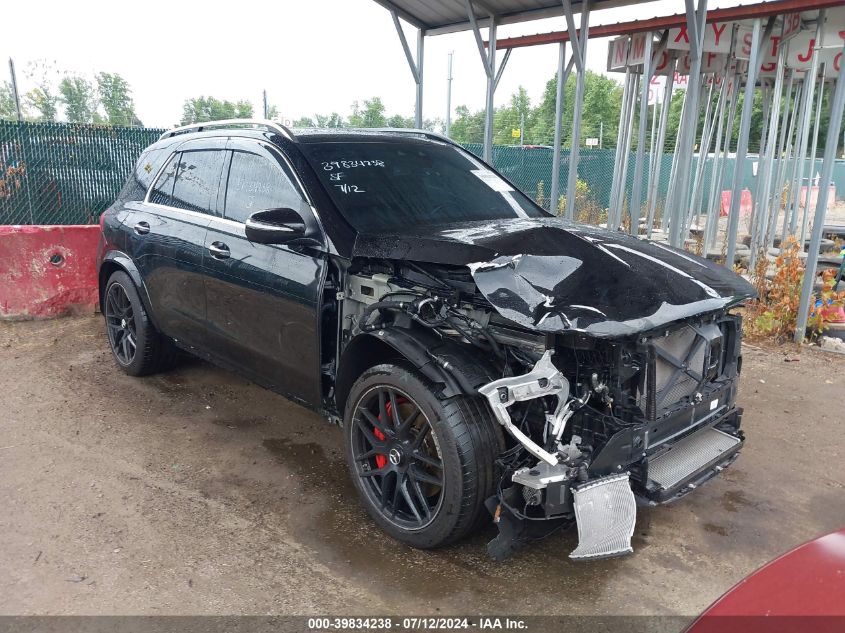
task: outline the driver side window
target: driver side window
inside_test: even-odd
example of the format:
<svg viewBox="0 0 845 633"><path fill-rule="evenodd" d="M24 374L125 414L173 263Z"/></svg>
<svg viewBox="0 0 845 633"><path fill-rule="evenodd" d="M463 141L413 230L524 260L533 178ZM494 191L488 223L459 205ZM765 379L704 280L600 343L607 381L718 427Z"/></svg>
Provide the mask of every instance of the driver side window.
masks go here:
<svg viewBox="0 0 845 633"><path fill-rule="evenodd" d="M299 209L303 199L297 186L283 170L281 165L264 156L242 151L233 151L227 184L224 217L244 223L248 216L257 211L284 207Z"/></svg>

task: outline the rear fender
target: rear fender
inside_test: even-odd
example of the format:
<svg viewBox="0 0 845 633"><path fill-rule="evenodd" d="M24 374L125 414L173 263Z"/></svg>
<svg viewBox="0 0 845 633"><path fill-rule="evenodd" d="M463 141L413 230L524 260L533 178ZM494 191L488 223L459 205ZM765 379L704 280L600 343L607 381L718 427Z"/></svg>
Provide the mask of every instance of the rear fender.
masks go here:
<svg viewBox="0 0 845 633"><path fill-rule="evenodd" d="M100 311L103 312L103 304L105 288L108 279L115 271L120 270L128 274L137 290L147 314L154 326L158 329L157 323L146 287L136 266L130 257L121 251L111 250L104 255L98 269Z"/></svg>

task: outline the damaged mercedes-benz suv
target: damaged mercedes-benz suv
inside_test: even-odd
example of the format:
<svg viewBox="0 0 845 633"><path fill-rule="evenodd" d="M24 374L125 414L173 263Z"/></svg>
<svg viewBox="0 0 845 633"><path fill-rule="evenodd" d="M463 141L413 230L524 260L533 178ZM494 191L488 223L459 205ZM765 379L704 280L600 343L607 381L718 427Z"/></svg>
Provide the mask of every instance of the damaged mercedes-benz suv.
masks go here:
<svg viewBox="0 0 845 633"><path fill-rule="evenodd" d="M144 152L115 204L103 215L99 257L101 303L109 343L118 365L131 375L149 374L170 364L178 348L199 355L316 410L342 427L351 477L367 511L384 530L402 542L424 548L445 545L492 521L500 532L488 547L493 557L504 558L519 544L574 522L580 538L572 558L595 558L630 553L637 504L661 504L681 498L736 460L742 446L741 409L735 405L741 361L741 318L729 311L754 294L753 287L727 269L681 250L553 218L482 161L442 136L413 130L290 130L270 122L242 121L189 126L169 132Z"/></svg>

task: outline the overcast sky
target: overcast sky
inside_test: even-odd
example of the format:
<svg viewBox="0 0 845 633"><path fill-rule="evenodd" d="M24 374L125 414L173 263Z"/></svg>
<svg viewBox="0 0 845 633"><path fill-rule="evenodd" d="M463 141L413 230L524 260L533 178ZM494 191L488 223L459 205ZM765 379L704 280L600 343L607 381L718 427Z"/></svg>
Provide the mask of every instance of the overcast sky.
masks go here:
<svg viewBox="0 0 845 633"><path fill-rule="evenodd" d="M6 78L6 60L14 57L22 94L33 86L25 71L29 62L43 59L60 71L92 76L97 71L118 72L131 83L138 116L147 126L166 127L178 123L185 98L209 94L221 99L251 101L260 115L262 88L283 117L291 118L335 111L347 117L352 101L381 96L389 114L413 115L414 84L388 11L371 0L278 0L274 2L251 0L224 3L152 0L140 4L109 1L50 2L43 0L4 3L0 41L1 77ZM445 117L448 52L454 51L452 104L481 109L484 103L485 77L472 32L426 37L424 117ZM535 104L546 82L556 71L557 47L549 45L514 50L498 89L496 104L505 103L520 84L524 86ZM591 24L603 24L684 12L683 0L661 0L593 13ZM499 28L499 37L562 30L566 25L562 17ZM605 71L607 39L589 42L588 68ZM709 8L739 5L742 1L710 1ZM415 42L414 29L407 27L410 43Z"/></svg>

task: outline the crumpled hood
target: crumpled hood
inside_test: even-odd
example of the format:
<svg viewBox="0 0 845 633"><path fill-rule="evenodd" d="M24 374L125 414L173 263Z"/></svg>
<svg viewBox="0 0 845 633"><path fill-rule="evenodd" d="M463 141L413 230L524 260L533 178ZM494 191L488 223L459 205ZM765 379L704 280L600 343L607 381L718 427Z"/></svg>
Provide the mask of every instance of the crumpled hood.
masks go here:
<svg viewBox="0 0 845 633"><path fill-rule="evenodd" d="M544 332L581 331L600 337L626 336L649 330L695 315L715 311L755 295L754 287L725 267L666 245L648 242L617 232L612 232L553 218L490 221L426 227L412 233L359 235L352 255L468 266L479 290L502 316L522 326Z"/></svg>

